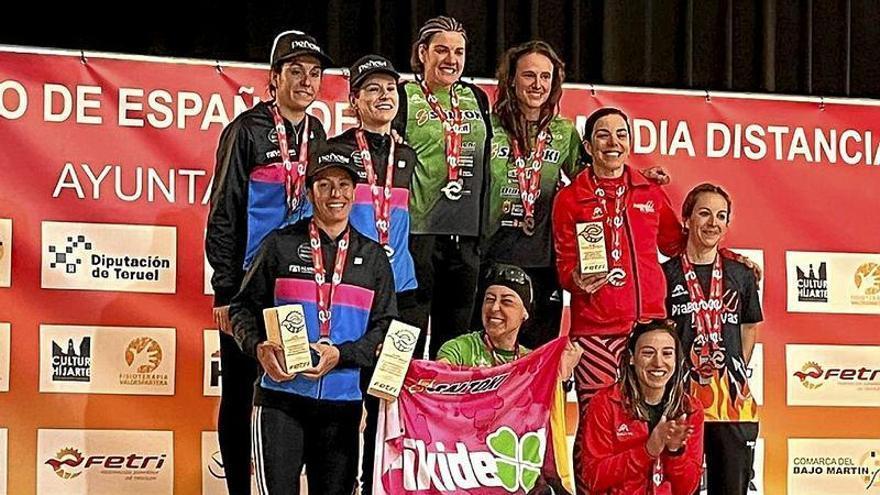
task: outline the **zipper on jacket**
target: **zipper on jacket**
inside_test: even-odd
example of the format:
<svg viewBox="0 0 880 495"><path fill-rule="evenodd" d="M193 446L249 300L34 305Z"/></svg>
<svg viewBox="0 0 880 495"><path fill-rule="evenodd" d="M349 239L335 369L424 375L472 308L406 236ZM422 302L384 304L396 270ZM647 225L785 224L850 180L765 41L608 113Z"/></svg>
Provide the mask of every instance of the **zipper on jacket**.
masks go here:
<svg viewBox="0 0 880 495"><path fill-rule="evenodd" d="M642 313L642 304L639 283L637 264L637 256L634 244L634 240L629 218L627 207L625 205L624 212L624 222L626 226L628 237L628 242L630 249L630 259L633 272L633 280L636 293L636 307L635 322L638 322Z"/></svg>

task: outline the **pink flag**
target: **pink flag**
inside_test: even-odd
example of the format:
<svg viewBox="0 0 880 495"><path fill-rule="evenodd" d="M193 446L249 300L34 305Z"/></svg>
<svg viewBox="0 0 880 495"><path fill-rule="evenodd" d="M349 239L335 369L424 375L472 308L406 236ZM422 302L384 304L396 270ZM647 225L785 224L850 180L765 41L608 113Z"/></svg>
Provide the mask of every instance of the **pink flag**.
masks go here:
<svg viewBox="0 0 880 495"><path fill-rule="evenodd" d="M399 400L381 403L373 491L378 495L451 493L488 494L527 493L536 484L550 446L549 417L554 391L558 383L559 360L565 345L565 338L560 338L513 362L493 368L466 368L419 360L411 363Z"/></svg>

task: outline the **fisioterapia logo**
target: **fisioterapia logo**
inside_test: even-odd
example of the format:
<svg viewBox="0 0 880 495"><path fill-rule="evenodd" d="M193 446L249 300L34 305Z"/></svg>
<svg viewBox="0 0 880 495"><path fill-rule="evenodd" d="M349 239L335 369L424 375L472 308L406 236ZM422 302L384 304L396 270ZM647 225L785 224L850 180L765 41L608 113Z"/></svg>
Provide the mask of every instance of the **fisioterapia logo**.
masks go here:
<svg viewBox="0 0 880 495"><path fill-rule="evenodd" d="M131 340L125 350L124 359L130 372L120 374L120 384L126 385L168 386L168 373L154 373L161 364L163 359L163 351L161 345L155 340L149 337L143 336Z"/></svg>
<svg viewBox="0 0 880 495"><path fill-rule="evenodd" d="M407 438L403 439L403 477L404 489L409 491L434 490L444 491L471 490L483 487L500 487L511 493L521 490L526 493L533 488L539 477L546 449L546 430L542 428L519 436L514 430L506 426L502 426L487 436L485 450L471 451L462 441L449 448L441 442L428 445L422 440Z"/></svg>
<svg viewBox="0 0 880 495"><path fill-rule="evenodd" d="M851 302L855 305L880 305L880 263L867 262L862 264L857 268L853 278L853 282L856 289L855 293L851 297Z"/></svg>

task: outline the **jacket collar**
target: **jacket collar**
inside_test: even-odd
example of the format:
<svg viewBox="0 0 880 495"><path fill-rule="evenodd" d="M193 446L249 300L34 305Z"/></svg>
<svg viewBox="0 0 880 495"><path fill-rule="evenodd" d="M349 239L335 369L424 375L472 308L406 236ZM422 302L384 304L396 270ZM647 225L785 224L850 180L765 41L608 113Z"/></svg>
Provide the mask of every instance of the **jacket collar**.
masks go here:
<svg viewBox="0 0 880 495"><path fill-rule="evenodd" d="M586 195L581 194L576 197L580 201L591 201L596 198L591 177L592 171L592 167L588 167L575 177L573 184L578 191L589 191L590 194ZM635 188L648 187L651 183L642 174L640 171L628 165L624 165L624 177L626 177L628 187Z"/></svg>

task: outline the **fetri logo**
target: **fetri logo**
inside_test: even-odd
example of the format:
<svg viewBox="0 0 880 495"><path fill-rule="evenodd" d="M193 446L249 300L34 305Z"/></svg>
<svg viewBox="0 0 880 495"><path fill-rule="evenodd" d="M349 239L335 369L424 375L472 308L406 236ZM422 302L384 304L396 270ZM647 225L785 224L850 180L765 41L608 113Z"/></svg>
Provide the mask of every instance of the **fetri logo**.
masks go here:
<svg viewBox="0 0 880 495"><path fill-rule="evenodd" d="M81 474L81 470L74 470L81 465L84 459L82 455L77 449L71 448L63 448L56 453L56 458L48 460L44 463L51 466L56 475L64 479L69 479L77 477Z"/></svg>
<svg viewBox="0 0 880 495"><path fill-rule="evenodd" d="M151 470L156 471L161 470L166 458L166 454L147 456L143 456L133 453L126 456L118 455L107 456L103 455L93 455L86 457L77 449L70 447L60 449L54 458L46 460L44 464L49 465L60 478L67 480L81 475L83 471L94 466L103 474L131 474L131 470L142 471Z"/></svg>
<svg viewBox="0 0 880 495"><path fill-rule="evenodd" d="M816 381L821 378L823 374L823 370L819 364L814 362L806 362L800 371L793 373L801 382L804 387L808 389L815 389L820 387L825 383Z"/></svg>
<svg viewBox="0 0 880 495"><path fill-rule="evenodd" d="M821 387L830 380L834 379L841 384L860 383L880 381L880 368L876 369L872 369L864 367L858 368L829 368L826 370L816 362L811 361L804 364L800 371L793 373L801 382L804 387L810 389L817 389Z"/></svg>
<svg viewBox="0 0 880 495"><path fill-rule="evenodd" d="M88 241L84 235L78 235L76 236L68 236L66 242L63 246L50 245L48 248L50 255L50 268L63 268L65 273L74 274L76 273L78 266L82 264L82 258L78 255L83 252L92 250L92 243Z"/></svg>
<svg viewBox="0 0 880 495"><path fill-rule="evenodd" d="M128 345L125 352L125 360L129 367L135 368L138 373L151 373L161 364L163 356L161 347L158 342L148 337L140 337L131 341Z"/></svg>

